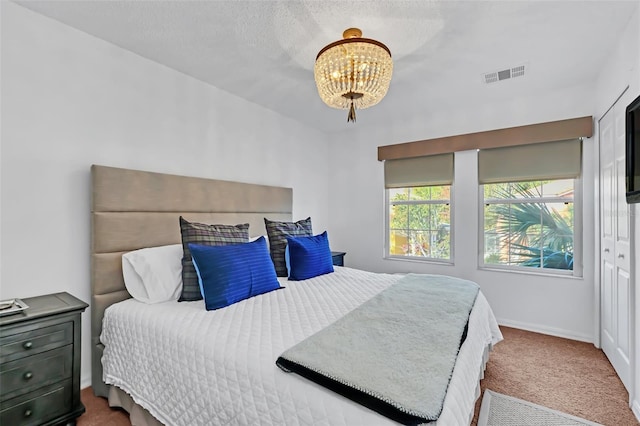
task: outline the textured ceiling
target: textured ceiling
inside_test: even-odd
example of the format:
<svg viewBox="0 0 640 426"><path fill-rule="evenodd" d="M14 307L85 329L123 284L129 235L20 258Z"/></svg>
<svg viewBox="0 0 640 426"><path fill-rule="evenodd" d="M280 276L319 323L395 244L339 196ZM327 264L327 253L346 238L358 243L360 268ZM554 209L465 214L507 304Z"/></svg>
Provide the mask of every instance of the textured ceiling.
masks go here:
<svg viewBox="0 0 640 426"><path fill-rule="evenodd" d="M331 109L320 102L313 79L313 66L317 52L328 43L340 39L343 30L353 26L361 28L364 36L382 41L390 48L394 61L394 72L389 92L379 105L358 112L358 124L398 119L409 114L426 114L435 108L453 108L457 104L471 100L496 101L513 97L526 97L539 92L592 83L639 1L342 1L189 1L47 0L43 1L15 1L23 6L179 71L313 127L330 132L354 125L346 123L346 111ZM526 76L489 85L483 82L484 73L526 64Z"/></svg>

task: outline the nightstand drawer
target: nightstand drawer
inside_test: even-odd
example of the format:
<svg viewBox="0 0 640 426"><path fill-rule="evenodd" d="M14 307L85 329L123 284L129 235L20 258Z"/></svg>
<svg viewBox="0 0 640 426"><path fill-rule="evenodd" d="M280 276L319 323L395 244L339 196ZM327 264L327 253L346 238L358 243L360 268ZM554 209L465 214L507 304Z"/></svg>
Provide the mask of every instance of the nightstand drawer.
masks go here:
<svg viewBox="0 0 640 426"><path fill-rule="evenodd" d="M4 330L0 339L0 363L3 363L71 344L73 341L73 322L65 322L65 323L39 328L33 329L27 326L17 327L8 332Z"/></svg>
<svg viewBox="0 0 640 426"><path fill-rule="evenodd" d="M0 425L25 426L39 425L70 411L72 403L72 388L71 379L55 384L23 396L6 401L1 404L0 419Z"/></svg>
<svg viewBox="0 0 640 426"><path fill-rule="evenodd" d="M2 401L7 400L39 388L72 377L72 344L64 347L3 364L1 365L0 380L0 387L2 390Z"/></svg>

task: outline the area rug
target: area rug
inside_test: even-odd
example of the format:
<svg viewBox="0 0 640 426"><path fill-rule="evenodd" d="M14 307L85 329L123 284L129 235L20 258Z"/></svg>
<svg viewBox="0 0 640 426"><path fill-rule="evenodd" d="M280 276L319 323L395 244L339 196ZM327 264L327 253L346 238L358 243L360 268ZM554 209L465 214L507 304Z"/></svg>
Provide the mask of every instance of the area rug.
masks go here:
<svg viewBox="0 0 640 426"><path fill-rule="evenodd" d="M512 397L494 392L489 390L485 390L478 419L478 426L533 426L537 425L552 426L602 426L602 425L577 417Z"/></svg>

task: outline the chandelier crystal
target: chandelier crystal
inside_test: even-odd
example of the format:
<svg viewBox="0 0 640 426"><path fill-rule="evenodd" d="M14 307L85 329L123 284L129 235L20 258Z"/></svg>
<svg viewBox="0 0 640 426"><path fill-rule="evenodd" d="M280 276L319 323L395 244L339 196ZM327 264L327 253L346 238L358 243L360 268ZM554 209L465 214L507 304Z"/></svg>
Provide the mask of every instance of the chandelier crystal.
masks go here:
<svg viewBox="0 0 640 426"><path fill-rule="evenodd" d="M347 121L356 121L355 109L364 109L374 105L381 101L388 91L393 69L393 64L390 51L385 45L375 40L365 38L361 38L362 32L356 28L349 28L343 32L343 39L332 43L323 48L317 55L314 70L314 75L320 98L330 107L349 110Z"/></svg>

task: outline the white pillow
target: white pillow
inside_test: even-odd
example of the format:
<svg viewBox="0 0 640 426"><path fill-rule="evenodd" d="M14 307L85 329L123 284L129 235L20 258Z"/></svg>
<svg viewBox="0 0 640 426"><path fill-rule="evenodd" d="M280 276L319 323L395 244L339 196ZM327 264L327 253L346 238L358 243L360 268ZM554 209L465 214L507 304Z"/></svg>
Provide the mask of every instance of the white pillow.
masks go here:
<svg viewBox="0 0 640 426"><path fill-rule="evenodd" d="M181 261L183 254L182 244L169 245L147 248L137 250L123 254L122 259L123 276L126 288L133 298L142 302L149 304L164 302L172 300L178 300L182 290L182 268Z"/></svg>

